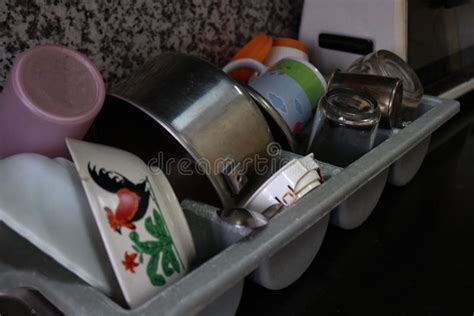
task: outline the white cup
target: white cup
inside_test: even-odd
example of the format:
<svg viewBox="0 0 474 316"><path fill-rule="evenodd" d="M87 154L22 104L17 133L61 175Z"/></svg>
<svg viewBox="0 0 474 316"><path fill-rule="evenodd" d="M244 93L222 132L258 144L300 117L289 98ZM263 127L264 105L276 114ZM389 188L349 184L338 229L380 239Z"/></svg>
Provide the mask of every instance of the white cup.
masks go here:
<svg viewBox="0 0 474 316"><path fill-rule="evenodd" d="M275 38L273 41L273 45L264 62L267 67L271 67L276 64L281 60L286 58L299 59L297 60L309 61L306 45L303 42L289 38ZM252 58L242 58L229 62L223 69L226 73L241 68L251 68L258 72L258 74L262 74L267 69L262 67L262 63ZM256 77L255 73L250 80Z"/></svg>
<svg viewBox="0 0 474 316"><path fill-rule="evenodd" d="M256 60L247 58L243 58L234 61L226 65L223 69L227 73L242 68L251 68L257 72L258 76L249 82L249 85L262 95L275 109L279 113L293 133L297 133L313 116L313 112L319 102L319 100L326 92L327 88L327 84L323 76L315 66L304 60L292 58L284 58L270 68Z"/></svg>
<svg viewBox="0 0 474 316"><path fill-rule="evenodd" d="M264 73L269 69L267 66L256 60L251 58L240 58L242 59L237 59L226 64L222 69L225 73L229 73L235 70L243 68L250 68L256 71L256 75L260 75ZM252 77L255 78L255 76Z"/></svg>
<svg viewBox="0 0 474 316"><path fill-rule="evenodd" d="M313 154L307 156L299 159L293 159L280 169L252 194L242 205L243 208L258 212L263 212L270 207L276 204L280 204L283 206L288 206L315 188L322 184L323 180L320 174L320 170L319 166L313 159Z"/></svg>
<svg viewBox="0 0 474 316"><path fill-rule="evenodd" d="M308 61L308 55L303 51L299 49L293 47L283 46L273 46L269 54L265 60L265 65L269 66L270 67L277 63L281 60L285 58L291 58Z"/></svg>

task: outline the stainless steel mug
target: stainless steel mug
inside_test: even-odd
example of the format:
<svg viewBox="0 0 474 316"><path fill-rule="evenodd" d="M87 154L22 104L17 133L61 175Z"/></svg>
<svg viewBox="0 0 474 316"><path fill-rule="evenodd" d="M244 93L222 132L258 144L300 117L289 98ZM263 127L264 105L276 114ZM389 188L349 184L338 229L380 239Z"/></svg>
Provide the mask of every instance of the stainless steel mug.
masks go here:
<svg viewBox="0 0 474 316"><path fill-rule="evenodd" d="M337 70L330 77L328 85L328 90L342 88L348 88L361 91L367 93L375 99L380 109L381 115L380 126L386 128L398 128L402 127L402 118L403 84L401 79L385 77L375 75L348 73L343 73Z"/></svg>

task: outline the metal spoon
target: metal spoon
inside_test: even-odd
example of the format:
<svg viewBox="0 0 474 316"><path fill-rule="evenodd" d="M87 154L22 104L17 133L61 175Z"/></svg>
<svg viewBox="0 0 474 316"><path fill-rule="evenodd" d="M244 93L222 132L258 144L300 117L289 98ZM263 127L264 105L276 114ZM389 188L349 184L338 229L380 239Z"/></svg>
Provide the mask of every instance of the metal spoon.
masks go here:
<svg viewBox="0 0 474 316"><path fill-rule="evenodd" d="M218 211L220 218L229 224L236 226L249 228L253 229L267 225L269 220L274 216L282 209L283 205L279 204L274 204L268 208L262 213L257 212L253 211L243 208L234 208L226 209Z"/></svg>
<svg viewBox="0 0 474 316"><path fill-rule="evenodd" d="M268 219L263 214L242 208L229 208L231 209L226 209L218 211L220 218L229 224L236 226L242 227L246 227L252 229L264 226L268 224Z"/></svg>

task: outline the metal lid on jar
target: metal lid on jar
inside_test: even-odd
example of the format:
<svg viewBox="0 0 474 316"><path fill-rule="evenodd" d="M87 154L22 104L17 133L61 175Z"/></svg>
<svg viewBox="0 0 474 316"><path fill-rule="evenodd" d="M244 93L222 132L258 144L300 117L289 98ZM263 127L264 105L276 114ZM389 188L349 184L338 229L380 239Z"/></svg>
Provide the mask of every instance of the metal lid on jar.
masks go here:
<svg viewBox="0 0 474 316"><path fill-rule="evenodd" d="M340 125L355 128L372 128L378 124L380 120L381 114L380 110L374 98L367 94L354 89L339 88L341 89L334 89L329 92L321 99L320 103L321 109L329 120Z"/></svg>

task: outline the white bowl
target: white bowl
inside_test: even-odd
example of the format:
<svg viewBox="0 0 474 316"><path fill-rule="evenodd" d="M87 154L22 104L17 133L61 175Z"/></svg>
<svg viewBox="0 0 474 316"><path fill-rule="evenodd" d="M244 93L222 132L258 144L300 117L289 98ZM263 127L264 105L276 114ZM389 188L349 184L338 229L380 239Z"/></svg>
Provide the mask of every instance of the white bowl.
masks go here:
<svg viewBox="0 0 474 316"><path fill-rule="evenodd" d="M179 203L165 175L160 171L152 173L144 162L133 154L111 147L68 139L67 143L81 179L88 198L101 235L124 297L128 304L133 308L148 300L168 285L181 278L188 271L195 256L195 249L191 233Z"/></svg>

